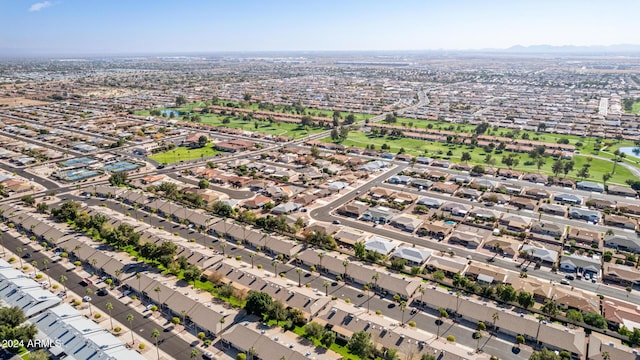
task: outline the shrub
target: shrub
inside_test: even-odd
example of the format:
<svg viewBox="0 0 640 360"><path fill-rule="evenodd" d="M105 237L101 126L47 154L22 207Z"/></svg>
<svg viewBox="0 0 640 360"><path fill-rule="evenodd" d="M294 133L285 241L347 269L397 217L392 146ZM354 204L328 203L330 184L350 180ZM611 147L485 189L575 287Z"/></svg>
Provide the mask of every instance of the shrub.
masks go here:
<svg viewBox="0 0 640 360"><path fill-rule="evenodd" d="M311 266L310 269L311 272L315 272L316 271L316 267L315 266Z"/></svg>
<svg viewBox="0 0 640 360"><path fill-rule="evenodd" d="M247 358L245 353L238 353L236 357L236 360L246 360Z"/></svg>
<svg viewBox="0 0 640 360"><path fill-rule="evenodd" d="M381 310L377 310L375 311L376 315L381 315L382 313L382 311Z"/></svg>
<svg viewBox="0 0 640 360"><path fill-rule="evenodd" d="M143 343L139 344L138 348L141 350L144 350L146 346L144 345L146 344Z"/></svg>
<svg viewBox="0 0 640 360"><path fill-rule="evenodd" d="M81 301L77 299L74 299L72 303L74 307L75 305L76 307L80 305L81 303Z"/></svg>
<svg viewBox="0 0 640 360"><path fill-rule="evenodd" d="M130 297L134 300L137 300L137 295L133 295Z"/></svg>
<svg viewBox="0 0 640 360"><path fill-rule="evenodd" d="M310 288L311 286L311 284L310 283L306 283L305 286L305 287Z"/></svg>
<svg viewBox="0 0 640 360"><path fill-rule="evenodd" d="M116 326L113 331L117 333L121 332L122 329L120 328L122 327Z"/></svg>
<svg viewBox="0 0 640 360"><path fill-rule="evenodd" d="M154 304L151 308L151 311L154 312L158 310L158 307L155 305Z"/></svg>
<svg viewBox="0 0 640 360"><path fill-rule="evenodd" d="M101 318L102 315L100 313L96 313L95 315L94 313L94 318L97 319Z"/></svg>
<svg viewBox="0 0 640 360"><path fill-rule="evenodd" d="M16 260L16 258L14 257L10 257L12 258L9 258L8 262L11 263L15 262Z"/></svg>
<svg viewBox="0 0 640 360"><path fill-rule="evenodd" d="M75 260L74 265L78 267L81 266L81 262L80 261L76 261Z"/></svg>
<svg viewBox="0 0 640 360"><path fill-rule="evenodd" d="M262 267L262 264L258 264L257 267L258 269L262 269L263 265Z"/></svg>
<svg viewBox="0 0 640 360"><path fill-rule="evenodd" d="M43 275L39 273L40 274L36 274L35 278L37 279L41 279L43 276Z"/></svg>
<svg viewBox="0 0 640 360"><path fill-rule="evenodd" d="M207 347L211 345L212 341L209 339L205 339L203 342L206 347L207 345Z"/></svg>
<svg viewBox="0 0 640 360"><path fill-rule="evenodd" d="M203 332L199 332L197 335L197 337L201 340L203 340L205 337L205 333Z"/></svg>
<svg viewBox="0 0 640 360"><path fill-rule="evenodd" d="M173 235L175 236L179 236L179 233L178 232L174 232Z"/></svg>
<svg viewBox="0 0 640 360"><path fill-rule="evenodd" d="M22 268L22 270L26 270L30 268L29 267L28 265L24 265Z"/></svg>
<svg viewBox="0 0 640 360"><path fill-rule="evenodd" d="M450 342L455 342L455 336L451 335L448 335L446 338L447 341Z"/></svg>
<svg viewBox="0 0 640 360"><path fill-rule="evenodd" d="M351 302L350 298L346 298L345 301L346 303L350 303Z"/></svg>
<svg viewBox="0 0 640 360"><path fill-rule="evenodd" d="M68 258L68 253L66 252L62 252L60 255L61 258Z"/></svg>
<svg viewBox="0 0 640 360"><path fill-rule="evenodd" d="M286 275L285 273L280 273L280 277L284 278Z"/></svg>
<svg viewBox="0 0 640 360"><path fill-rule="evenodd" d="M242 257L242 256L239 255L234 258L238 261L241 261Z"/></svg>
<svg viewBox="0 0 640 360"><path fill-rule="evenodd" d="M189 242L194 243L196 242L196 239L194 238L190 238Z"/></svg>
<svg viewBox="0 0 640 360"><path fill-rule="evenodd" d="M57 284L55 284L51 287L54 289L58 289L59 287L59 285Z"/></svg>
<svg viewBox="0 0 640 360"><path fill-rule="evenodd" d="M180 318L176 317L173 317L171 321L172 323L172 324L176 325L180 324Z"/></svg>
<svg viewBox="0 0 640 360"><path fill-rule="evenodd" d="M416 325L415 321L409 321L408 324L410 327L415 327Z"/></svg>
<svg viewBox="0 0 640 360"><path fill-rule="evenodd" d="M337 300L337 296L334 295L334 297L333 295L331 299L333 300Z"/></svg>

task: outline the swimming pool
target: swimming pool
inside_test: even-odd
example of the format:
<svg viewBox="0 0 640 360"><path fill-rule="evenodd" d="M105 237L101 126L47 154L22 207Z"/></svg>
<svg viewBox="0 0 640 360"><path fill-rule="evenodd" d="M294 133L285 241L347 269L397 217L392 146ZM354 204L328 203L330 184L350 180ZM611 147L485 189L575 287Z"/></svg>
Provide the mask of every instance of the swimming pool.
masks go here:
<svg viewBox="0 0 640 360"><path fill-rule="evenodd" d="M444 224L447 225L454 225L457 223L454 221L445 221Z"/></svg>

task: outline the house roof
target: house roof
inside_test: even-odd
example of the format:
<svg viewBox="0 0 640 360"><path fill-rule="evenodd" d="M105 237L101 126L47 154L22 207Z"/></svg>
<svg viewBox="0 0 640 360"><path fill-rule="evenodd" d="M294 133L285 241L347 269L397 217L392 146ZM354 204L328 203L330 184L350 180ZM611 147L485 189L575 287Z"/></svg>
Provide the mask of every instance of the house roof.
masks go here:
<svg viewBox="0 0 640 360"><path fill-rule="evenodd" d="M430 255L431 257L432 251L427 249L416 247L400 246L394 251L393 256L405 259L420 264L427 260Z"/></svg>
<svg viewBox="0 0 640 360"><path fill-rule="evenodd" d="M370 251L374 251L384 255L388 255L391 251L399 245L400 242L376 236L375 236L364 242L366 250Z"/></svg>

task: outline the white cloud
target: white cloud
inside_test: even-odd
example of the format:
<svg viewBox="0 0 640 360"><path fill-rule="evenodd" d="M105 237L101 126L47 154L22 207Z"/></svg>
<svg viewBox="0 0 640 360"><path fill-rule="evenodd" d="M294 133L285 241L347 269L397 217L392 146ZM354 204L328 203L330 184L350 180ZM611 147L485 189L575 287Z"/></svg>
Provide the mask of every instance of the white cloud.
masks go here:
<svg viewBox="0 0 640 360"><path fill-rule="evenodd" d="M53 5L52 3L48 1L44 1L44 2L35 3L29 7L29 12L36 12L41 10L52 6Z"/></svg>

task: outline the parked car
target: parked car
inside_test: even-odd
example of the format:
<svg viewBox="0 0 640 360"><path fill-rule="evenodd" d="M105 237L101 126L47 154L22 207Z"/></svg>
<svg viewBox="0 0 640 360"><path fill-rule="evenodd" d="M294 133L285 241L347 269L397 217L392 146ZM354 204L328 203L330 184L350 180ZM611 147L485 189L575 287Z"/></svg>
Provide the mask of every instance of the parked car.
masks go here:
<svg viewBox="0 0 640 360"><path fill-rule="evenodd" d="M91 302L92 298L88 296L85 296L82 298L84 302Z"/></svg>
<svg viewBox="0 0 640 360"><path fill-rule="evenodd" d="M569 280L565 279L561 279L560 283L564 285L570 285L570 284Z"/></svg>

